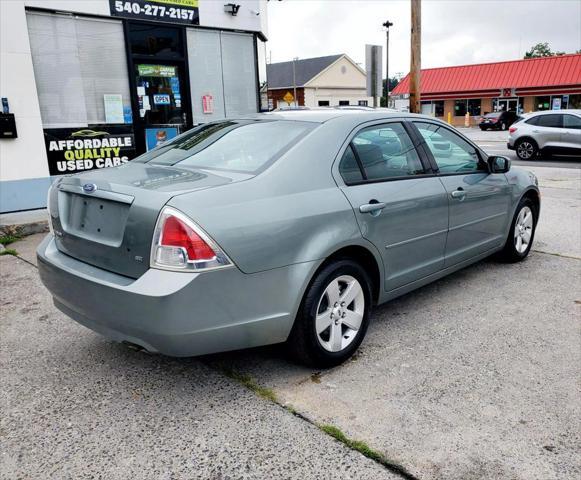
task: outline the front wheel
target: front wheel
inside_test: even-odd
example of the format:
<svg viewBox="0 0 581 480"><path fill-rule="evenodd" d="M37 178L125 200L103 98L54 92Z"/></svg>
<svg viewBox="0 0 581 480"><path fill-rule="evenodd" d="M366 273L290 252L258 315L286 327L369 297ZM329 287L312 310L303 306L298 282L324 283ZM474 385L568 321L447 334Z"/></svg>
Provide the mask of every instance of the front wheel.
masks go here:
<svg viewBox="0 0 581 480"><path fill-rule="evenodd" d="M515 147L516 153L519 159L524 160L529 160L534 159L538 152L538 148L535 142L531 140L527 139L524 139L517 141Z"/></svg>
<svg viewBox="0 0 581 480"><path fill-rule="evenodd" d="M348 359L357 350L363 339L367 329L372 300L370 280L364 269L357 263L348 259L335 260L318 272L308 288L303 299L288 342L290 350L298 360L310 366L326 368L338 365Z"/></svg>
<svg viewBox="0 0 581 480"><path fill-rule="evenodd" d="M505 261L511 263L522 261L527 257L532 247L537 221L537 209L532 200L528 198L524 198L520 202L517 208L512 222L510 231L505 245L503 249L500 253L500 258Z"/></svg>

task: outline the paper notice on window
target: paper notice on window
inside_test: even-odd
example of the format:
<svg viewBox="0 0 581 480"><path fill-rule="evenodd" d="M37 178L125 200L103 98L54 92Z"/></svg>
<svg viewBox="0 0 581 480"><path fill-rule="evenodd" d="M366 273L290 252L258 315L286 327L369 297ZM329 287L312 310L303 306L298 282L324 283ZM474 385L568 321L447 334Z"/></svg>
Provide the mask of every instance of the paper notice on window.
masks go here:
<svg viewBox="0 0 581 480"><path fill-rule="evenodd" d="M145 87L141 86L138 86L137 89L137 95L140 96L145 96L146 94L146 92Z"/></svg>
<svg viewBox="0 0 581 480"><path fill-rule="evenodd" d="M147 110L151 110L150 98L147 95L143 97L143 109L147 111Z"/></svg>
<svg viewBox="0 0 581 480"><path fill-rule="evenodd" d="M124 114L122 96L121 94L103 94L104 103L105 117L105 122L109 124L124 124Z"/></svg>

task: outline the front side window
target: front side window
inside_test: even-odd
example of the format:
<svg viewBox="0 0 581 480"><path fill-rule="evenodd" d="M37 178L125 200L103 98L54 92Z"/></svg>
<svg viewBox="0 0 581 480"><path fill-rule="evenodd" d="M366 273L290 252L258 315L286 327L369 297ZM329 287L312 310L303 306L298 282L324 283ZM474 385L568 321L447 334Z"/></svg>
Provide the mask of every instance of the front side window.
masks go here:
<svg viewBox="0 0 581 480"><path fill-rule="evenodd" d="M446 174L455 173L470 173L485 170L485 166L481 163L475 147L447 128L436 124L420 122L414 122L424 140L426 145L432 154L437 165L440 173Z"/></svg>
<svg viewBox="0 0 581 480"><path fill-rule="evenodd" d="M208 123L189 131L135 159L136 162L197 168L235 171L247 173L256 173L275 161L291 145L317 125L307 122L285 121L281 120L271 121L233 120Z"/></svg>
<svg viewBox="0 0 581 480"><path fill-rule="evenodd" d="M547 115L542 115L538 117L538 121L537 125L539 126L553 128L562 128L562 115L556 114L549 114Z"/></svg>
<svg viewBox="0 0 581 480"><path fill-rule="evenodd" d="M362 173L365 180L374 181L392 178L423 174L424 172L423 166L410 138L401 123L391 123L364 128L353 138L351 145L355 158L360 164L363 169Z"/></svg>
<svg viewBox="0 0 581 480"><path fill-rule="evenodd" d="M573 129L581 129L581 118L576 116L567 114L568 115L563 115L563 122L564 128Z"/></svg>

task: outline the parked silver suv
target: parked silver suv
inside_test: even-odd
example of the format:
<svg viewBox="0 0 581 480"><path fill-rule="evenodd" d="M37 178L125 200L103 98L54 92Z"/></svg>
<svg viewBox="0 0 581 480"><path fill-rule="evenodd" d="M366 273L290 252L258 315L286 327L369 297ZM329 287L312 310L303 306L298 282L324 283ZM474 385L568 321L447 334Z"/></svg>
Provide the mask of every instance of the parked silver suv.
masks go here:
<svg viewBox="0 0 581 480"><path fill-rule="evenodd" d="M511 126L509 133L508 149L515 150L518 157L522 160L534 159L538 153L573 155L581 155L581 110L564 110L562 111L551 111L537 112L525 115Z"/></svg>

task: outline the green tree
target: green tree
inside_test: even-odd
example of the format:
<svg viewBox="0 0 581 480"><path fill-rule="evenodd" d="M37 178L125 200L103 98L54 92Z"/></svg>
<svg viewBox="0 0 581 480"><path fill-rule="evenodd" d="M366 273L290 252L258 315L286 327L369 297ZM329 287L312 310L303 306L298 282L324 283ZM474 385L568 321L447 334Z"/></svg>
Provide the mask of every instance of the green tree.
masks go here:
<svg viewBox="0 0 581 480"><path fill-rule="evenodd" d="M547 57L559 55L564 55L566 52L553 52L550 48L548 42L540 42L533 46L532 46L530 50L526 52L523 58L530 58Z"/></svg>
<svg viewBox="0 0 581 480"><path fill-rule="evenodd" d="M385 108L386 104L385 93L386 79L383 79L382 84L382 95L380 98L380 106ZM394 88L398 85L400 79L396 77L391 77L393 78L389 78L389 92L392 92Z"/></svg>

